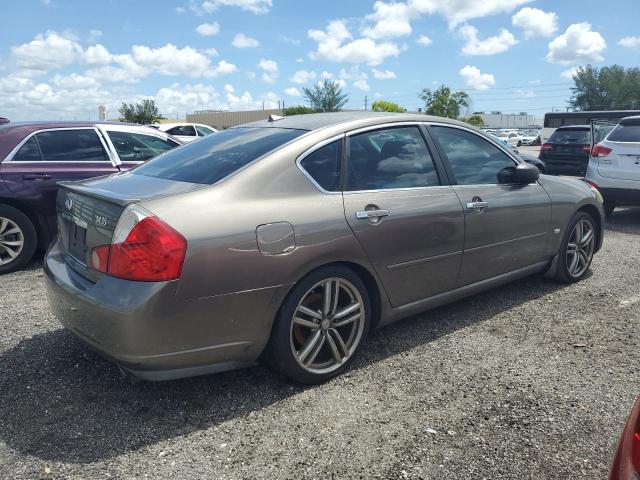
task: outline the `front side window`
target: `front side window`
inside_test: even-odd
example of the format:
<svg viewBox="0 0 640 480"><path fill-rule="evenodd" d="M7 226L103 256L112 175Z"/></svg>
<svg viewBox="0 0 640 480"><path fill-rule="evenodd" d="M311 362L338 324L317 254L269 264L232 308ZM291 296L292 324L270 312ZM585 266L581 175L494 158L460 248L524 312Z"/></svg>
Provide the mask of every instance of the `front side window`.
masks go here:
<svg viewBox="0 0 640 480"><path fill-rule="evenodd" d="M462 129L439 126L432 126L431 130L443 149L455 176L457 183L461 185L493 184L504 183L509 183L508 179L514 172L516 164L511 158L500 149L488 141L476 134Z"/></svg>
<svg viewBox="0 0 640 480"><path fill-rule="evenodd" d="M336 191L340 189L340 171L342 152L342 140L337 140L316 150L304 158L300 163L301 167L311 176L320 187L327 191Z"/></svg>
<svg viewBox="0 0 640 480"><path fill-rule="evenodd" d="M154 136L128 132L114 131L107 131L108 135L122 161L131 161L142 162L159 155L177 146L177 143Z"/></svg>
<svg viewBox="0 0 640 480"><path fill-rule="evenodd" d="M425 187L440 185L437 173L430 153L418 127L413 126L383 129L360 134L349 137L349 159L347 184L345 189L349 191Z"/></svg>
<svg viewBox="0 0 640 480"><path fill-rule="evenodd" d="M33 136L17 151L12 160L15 161L41 161L42 158L35 136Z"/></svg>
<svg viewBox="0 0 640 480"><path fill-rule="evenodd" d="M108 162L109 159L95 130L91 129L75 129L73 130L55 130L40 132L34 136L37 142L44 161L56 162L69 161L102 162Z"/></svg>
<svg viewBox="0 0 640 480"><path fill-rule="evenodd" d="M215 133L215 131L209 128L201 126L195 126L199 136L201 137L209 135L213 133Z"/></svg>
<svg viewBox="0 0 640 480"><path fill-rule="evenodd" d="M168 134L176 136L196 136L195 128L191 125L181 125L172 128L166 131Z"/></svg>
<svg viewBox="0 0 640 480"><path fill-rule="evenodd" d="M232 128L182 146L178 149L173 150L133 170L131 173L185 182L204 184L213 184L267 153L304 134L306 130L278 128Z"/></svg>

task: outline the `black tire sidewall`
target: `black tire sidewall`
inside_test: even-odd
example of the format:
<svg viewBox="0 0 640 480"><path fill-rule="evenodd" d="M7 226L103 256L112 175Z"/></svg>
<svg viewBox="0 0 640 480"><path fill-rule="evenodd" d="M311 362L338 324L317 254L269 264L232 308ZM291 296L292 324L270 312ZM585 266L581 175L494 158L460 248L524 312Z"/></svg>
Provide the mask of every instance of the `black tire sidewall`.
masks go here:
<svg viewBox="0 0 640 480"><path fill-rule="evenodd" d="M565 232L565 233L558 256L557 280L567 283L574 283L583 279L589 271L593 258L592 254L589 264L583 273L579 277L575 277L569 274L566 259L566 251L572 230L578 222L582 220L588 220L592 226L595 234L597 228L593 217L589 214L585 212L577 212L571 219Z"/></svg>
<svg viewBox="0 0 640 480"><path fill-rule="evenodd" d="M32 258L37 245L37 236L35 228L32 222L24 213L13 207L0 204L0 217L4 217L9 219L16 223L22 231L24 238L24 245L22 250L18 257L8 264L4 265L0 265L0 274L8 273L19 269L26 265Z"/></svg>
<svg viewBox="0 0 640 480"><path fill-rule="evenodd" d="M367 337L371 322L371 307L369 295L365 285L361 278L349 268L341 266L327 266L312 272L299 281L288 294L280 308L273 326L265 357L271 367L297 382L310 385L322 383L344 372L350 365ZM365 305L365 323L360 342L353 354L341 367L329 373L321 374L312 373L302 368L295 359L290 347L290 326L298 303L311 287L324 279L332 277L339 277L349 281L358 289Z"/></svg>

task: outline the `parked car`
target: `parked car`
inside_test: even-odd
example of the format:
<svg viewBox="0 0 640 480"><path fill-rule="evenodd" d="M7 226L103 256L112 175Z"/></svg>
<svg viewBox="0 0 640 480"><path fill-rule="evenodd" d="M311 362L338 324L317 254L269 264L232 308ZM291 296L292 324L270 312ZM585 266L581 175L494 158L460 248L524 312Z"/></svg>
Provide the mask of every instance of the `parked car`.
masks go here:
<svg viewBox="0 0 640 480"><path fill-rule="evenodd" d="M586 172L589 160L590 146L590 134L591 130L589 125L571 125L573 126L560 127L550 136L548 142L543 144L540 150L539 157L546 165L548 174L559 175L565 175L584 176Z"/></svg>
<svg viewBox="0 0 640 480"><path fill-rule="evenodd" d="M616 206L627 205L640 205L640 115L622 119L617 126L610 131L602 141L593 147L586 175L586 180L597 188L604 198L605 206L605 212L610 215Z"/></svg>
<svg viewBox="0 0 640 480"><path fill-rule="evenodd" d="M206 125L194 123L179 123L175 122L173 123L169 123L153 124L149 126L171 135L185 143L198 139L217 132L218 130L212 127Z"/></svg>
<svg viewBox="0 0 640 480"><path fill-rule="evenodd" d="M640 478L640 397L638 397L628 419L621 435L619 441L610 472L609 480L635 480Z"/></svg>
<svg viewBox="0 0 640 480"><path fill-rule="evenodd" d="M250 365L260 357L296 381L314 385L346 370L371 329L525 276L545 273L567 283L582 280L603 240L603 214L598 192L580 180L544 176L475 128L456 120L420 115L367 112L340 112L273 118L232 128L169 152L133 170L108 177L63 184L57 200L61 232L44 259L51 306L65 327L123 368L142 378L157 380L203 374Z"/></svg>
<svg viewBox="0 0 640 480"><path fill-rule="evenodd" d="M509 144L518 147L522 146L522 138L520 133L516 132L500 132L497 136L505 141Z"/></svg>
<svg viewBox="0 0 640 480"><path fill-rule="evenodd" d="M518 156L523 160L526 162L536 166L540 172L540 173L545 174L546 172L546 166L544 162L537 157L533 155L520 153Z"/></svg>
<svg viewBox="0 0 640 480"><path fill-rule="evenodd" d="M510 149L513 153L518 154L519 154L519 152L518 148L514 145L510 144L506 139L506 137L501 137L493 134L489 134L492 138L500 143L506 148Z"/></svg>
<svg viewBox="0 0 640 480"><path fill-rule="evenodd" d="M27 123L8 123L0 126L0 274L19 269L29 261L38 247L45 249L57 231L55 201L58 181L81 179L114 173L128 169L178 145L178 141L161 132L141 126L109 123L57 122L31 122Z"/></svg>
<svg viewBox="0 0 640 480"><path fill-rule="evenodd" d="M539 139L539 135L538 133L530 132L522 132L520 135L520 143L516 145L518 146L525 145L535 145L536 143Z"/></svg>

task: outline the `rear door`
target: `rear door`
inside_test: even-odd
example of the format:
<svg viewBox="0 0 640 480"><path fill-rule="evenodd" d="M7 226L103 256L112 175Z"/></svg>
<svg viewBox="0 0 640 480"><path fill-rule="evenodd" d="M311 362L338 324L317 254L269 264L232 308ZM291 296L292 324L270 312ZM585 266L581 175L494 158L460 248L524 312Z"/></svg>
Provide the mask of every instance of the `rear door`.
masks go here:
<svg viewBox="0 0 640 480"><path fill-rule="evenodd" d="M464 209L465 226L464 253L457 286L462 286L484 280L528 266L544 260L549 234L551 215L550 198L539 183L520 185L510 183L509 173L518 163L502 149L471 130L449 125L433 125L428 128L439 145L442 156L447 160L451 175L457 184L453 187Z"/></svg>
<svg viewBox="0 0 640 480"><path fill-rule="evenodd" d="M614 128L609 130L608 134L605 139L600 143L604 146L611 149L610 153L603 157L598 157L598 172L601 176L611 178L629 180L640 181L640 117L636 120L624 120Z"/></svg>
<svg viewBox="0 0 640 480"><path fill-rule="evenodd" d="M343 195L346 219L382 281L392 304L397 307L452 289L455 285L461 258L464 234L464 223L461 205L429 145L421 126L414 124L397 125L371 128L348 133L346 179Z"/></svg>
<svg viewBox="0 0 640 480"><path fill-rule="evenodd" d="M100 125L99 128L110 148L115 152L116 162L122 170L127 170L180 145L164 133L143 127L111 125Z"/></svg>
<svg viewBox="0 0 640 480"><path fill-rule="evenodd" d="M55 201L58 188L57 182L65 180L79 180L114 173L118 170L109 157L106 146L94 127L84 127L82 128L61 128L38 131L26 138L13 154L0 165L1 173L8 188L25 199L45 217L49 224L51 231L55 231Z"/></svg>

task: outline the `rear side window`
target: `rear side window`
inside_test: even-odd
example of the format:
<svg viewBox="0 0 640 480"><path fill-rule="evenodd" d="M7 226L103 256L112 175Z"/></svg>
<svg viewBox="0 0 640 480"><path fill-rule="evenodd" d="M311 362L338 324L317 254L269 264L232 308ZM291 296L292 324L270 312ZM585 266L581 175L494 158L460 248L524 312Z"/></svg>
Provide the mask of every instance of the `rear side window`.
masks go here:
<svg viewBox="0 0 640 480"><path fill-rule="evenodd" d="M316 150L305 157L300 163L301 167L311 176L320 187L327 191L336 191L340 189L340 171L342 152L342 140L337 140Z"/></svg>
<svg viewBox="0 0 640 480"><path fill-rule="evenodd" d="M610 141L619 142L640 142L640 125L624 125L618 124L609 134L606 140Z"/></svg>
<svg viewBox="0 0 640 480"><path fill-rule="evenodd" d="M206 127L201 126L197 126L195 127L197 131L199 136L206 136L216 132L213 131L213 130Z"/></svg>
<svg viewBox="0 0 640 480"><path fill-rule="evenodd" d="M418 127L409 126L384 129L355 135L349 138L349 153L348 176L346 190L351 191L438 186L440 184L433 160Z"/></svg>
<svg viewBox="0 0 640 480"><path fill-rule="evenodd" d="M19 149L14 156L12 160L15 161L41 161L42 158L35 136L33 136Z"/></svg>
<svg viewBox="0 0 640 480"><path fill-rule="evenodd" d="M108 135L122 161L135 161L139 162L146 161L163 153L177 146L177 144L172 141L149 135L128 132L112 131L107 131Z"/></svg>
<svg viewBox="0 0 640 480"><path fill-rule="evenodd" d="M589 130L579 129L581 130L572 130L568 129L566 130L556 130L551 136L548 141L549 143L564 144L590 144L590 134Z"/></svg>
<svg viewBox="0 0 640 480"><path fill-rule="evenodd" d="M171 135L184 136L196 136L196 133L194 127L190 125L180 125L182 126L177 126L170 129L165 132L169 134Z"/></svg>
<svg viewBox="0 0 640 480"><path fill-rule="evenodd" d="M233 128L206 137L166 153L133 170L134 174L144 175L161 178L186 182L204 184L213 184L267 153L303 134L305 130L274 128Z"/></svg>
<svg viewBox="0 0 640 480"><path fill-rule="evenodd" d="M75 129L73 130L56 130L46 131L39 133L34 136L39 146L44 161L58 162L67 161L108 162L109 159L95 130L91 129Z"/></svg>

